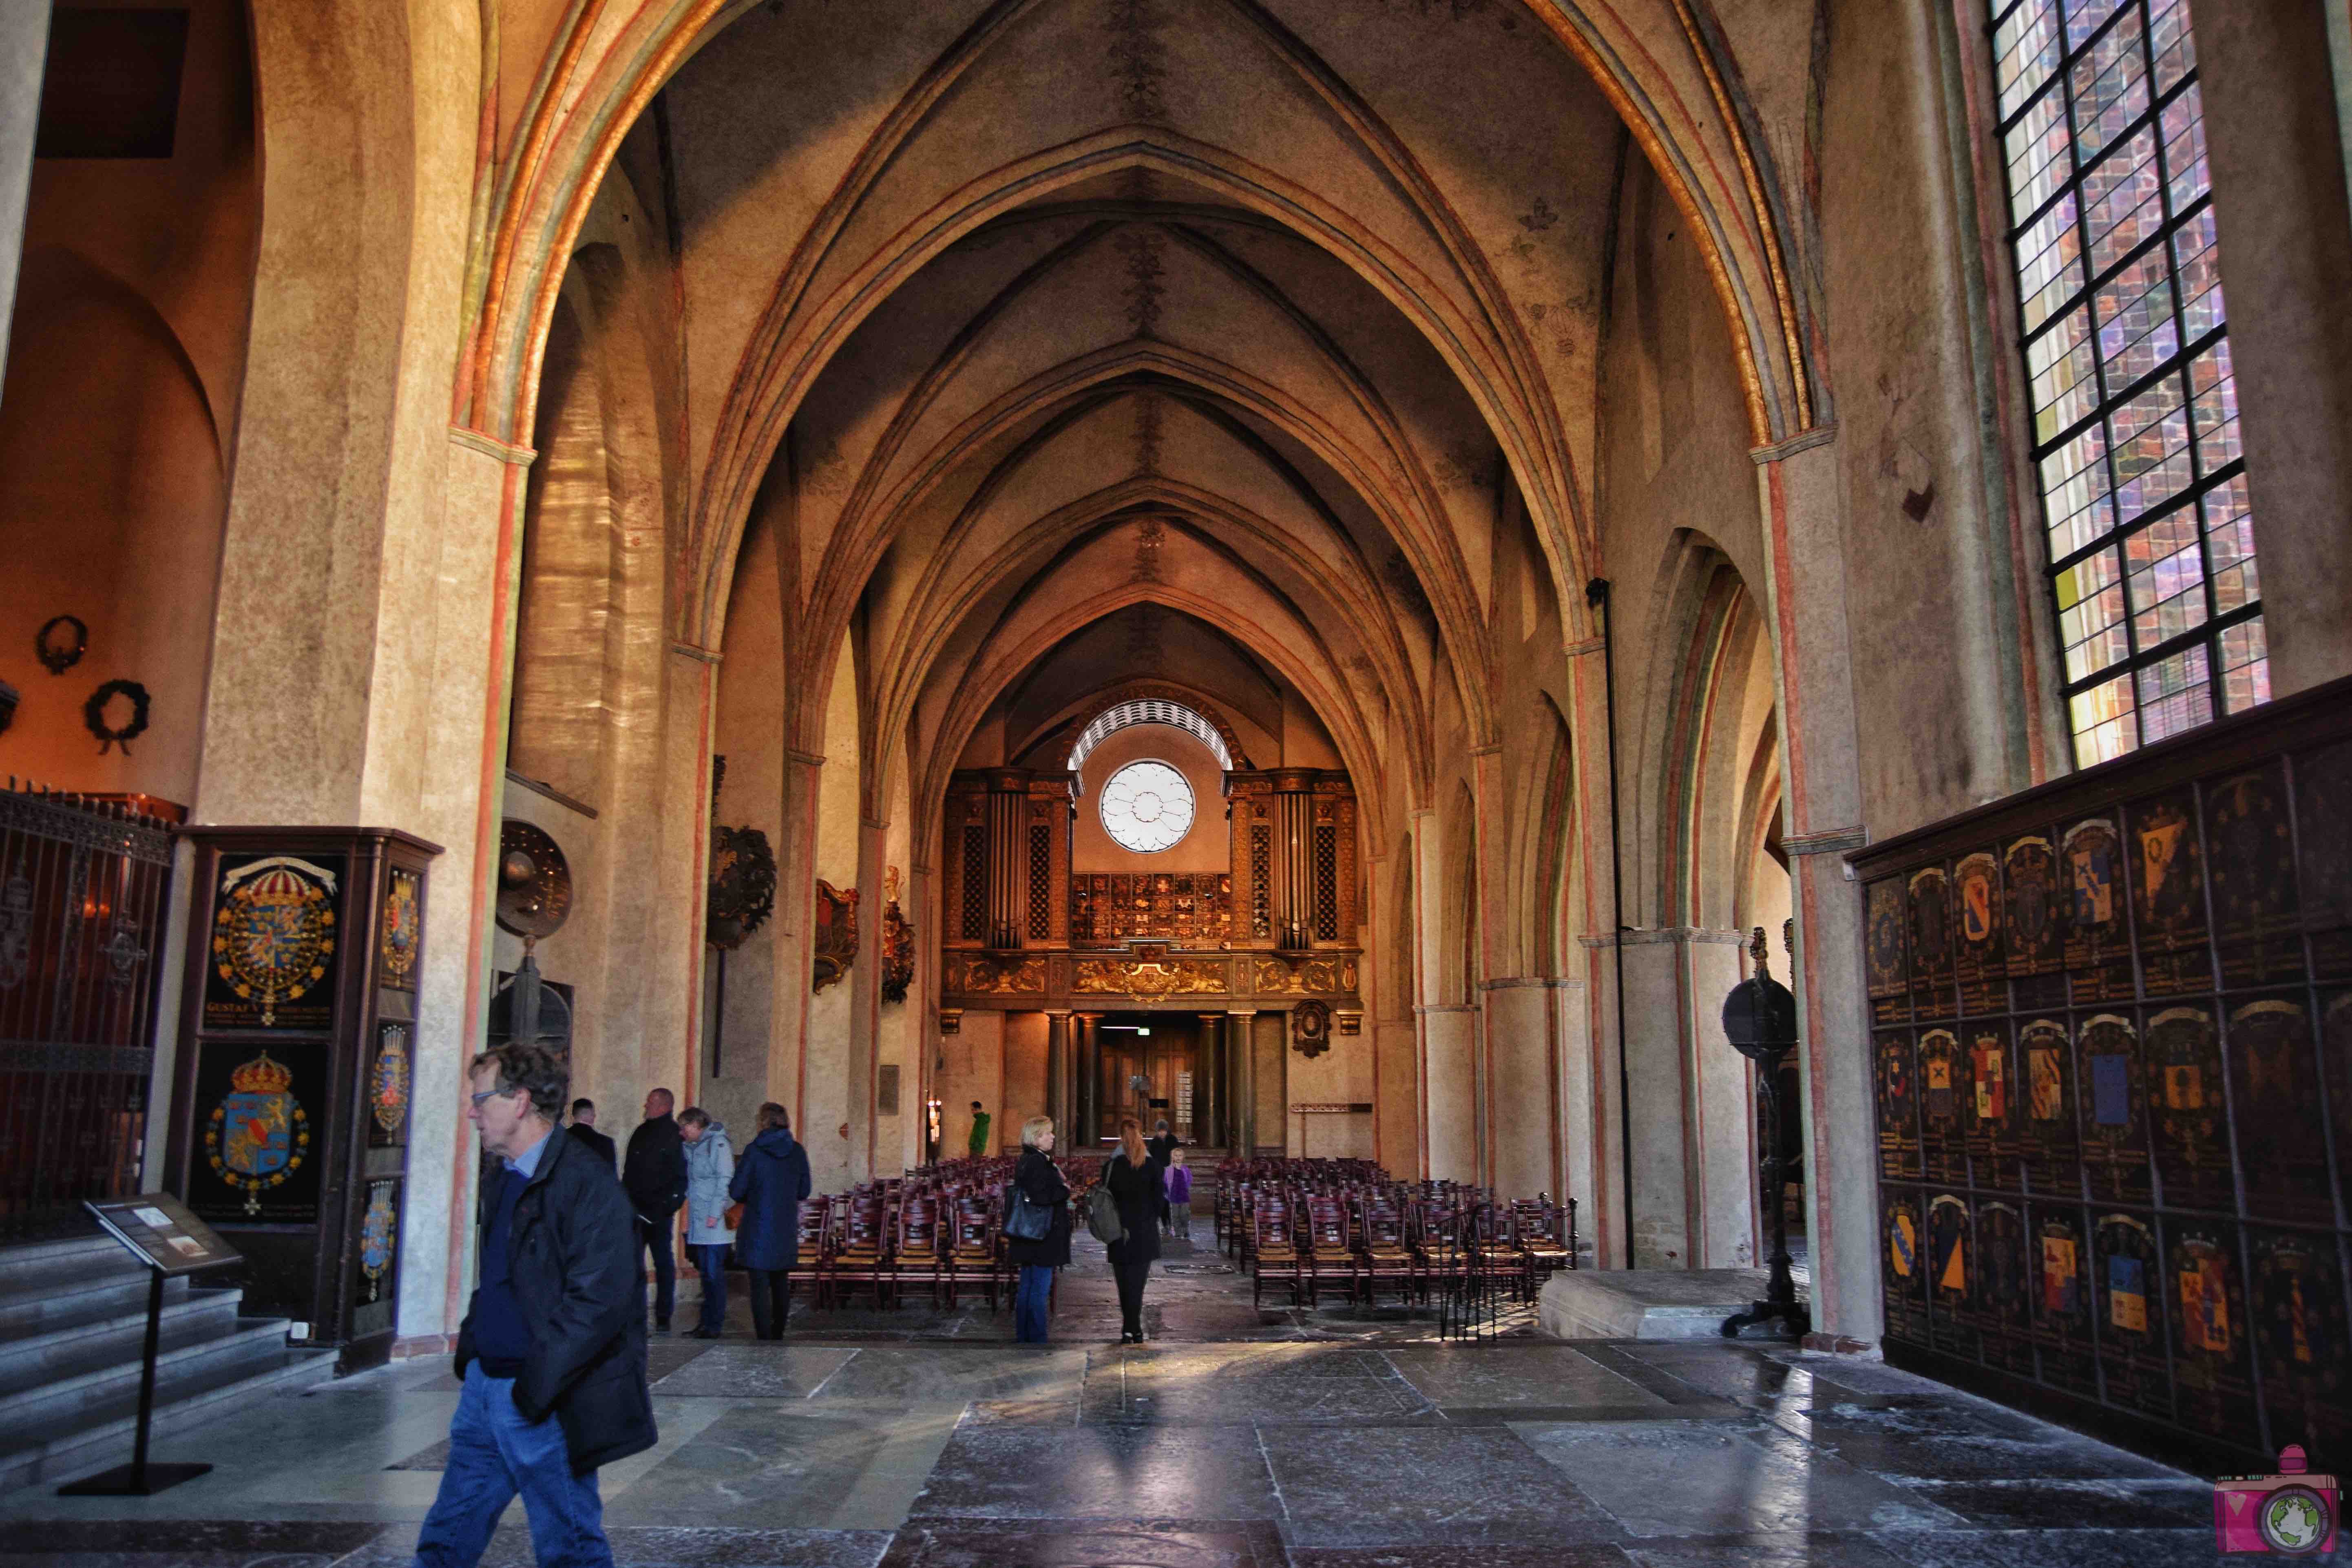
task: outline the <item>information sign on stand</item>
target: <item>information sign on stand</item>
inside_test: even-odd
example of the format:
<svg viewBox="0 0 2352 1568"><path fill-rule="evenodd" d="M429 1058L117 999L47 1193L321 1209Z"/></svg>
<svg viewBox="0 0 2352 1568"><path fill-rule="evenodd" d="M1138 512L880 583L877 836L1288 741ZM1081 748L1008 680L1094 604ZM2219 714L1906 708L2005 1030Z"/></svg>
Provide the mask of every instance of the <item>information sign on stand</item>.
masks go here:
<svg viewBox="0 0 2352 1568"><path fill-rule="evenodd" d="M110 1236L151 1270L148 1309L132 1462L59 1488L59 1496L150 1496L212 1470L208 1463L150 1463L149 1457L164 1285L171 1279L239 1261L241 1256L173 1195L154 1192L126 1200L88 1202L85 1205Z"/></svg>

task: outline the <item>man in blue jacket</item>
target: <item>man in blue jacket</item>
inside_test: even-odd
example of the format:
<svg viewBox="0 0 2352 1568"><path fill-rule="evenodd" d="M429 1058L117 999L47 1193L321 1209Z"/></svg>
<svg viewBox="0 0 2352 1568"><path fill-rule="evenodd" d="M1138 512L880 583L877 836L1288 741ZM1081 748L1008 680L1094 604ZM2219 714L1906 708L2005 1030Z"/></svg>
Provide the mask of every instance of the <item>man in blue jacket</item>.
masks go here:
<svg viewBox="0 0 2352 1568"><path fill-rule="evenodd" d="M478 1285L459 1334L455 1368L464 1385L451 1428L449 1457L433 1508L420 1532L415 1568L474 1568L505 1508L520 1493L541 1568L612 1568L595 1474L597 1468L653 1447L657 1438L648 1390L644 1289L633 1208L611 1168L574 1138L554 1135L569 1078L565 1058L533 1044L510 1044L474 1058L468 1116L500 1168L480 1195Z"/></svg>

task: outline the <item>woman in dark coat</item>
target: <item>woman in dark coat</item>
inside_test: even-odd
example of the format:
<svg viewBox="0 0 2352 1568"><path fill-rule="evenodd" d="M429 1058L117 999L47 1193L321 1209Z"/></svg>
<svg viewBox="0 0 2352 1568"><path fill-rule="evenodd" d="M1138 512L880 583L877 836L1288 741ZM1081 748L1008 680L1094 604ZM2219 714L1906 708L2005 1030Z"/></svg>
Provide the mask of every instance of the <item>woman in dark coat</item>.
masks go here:
<svg viewBox="0 0 2352 1568"><path fill-rule="evenodd" d="M788 1112L779 1104L764 1103L758 1111L760 1132L737 1162L729 1187L730 1197L745 1205L734 1238L736 1258L748 1275L756 1337L761 1340L782 1340L789 1311L790 1270L797 1265L799 1204L812 1193L812 1174L807 1154L790 1131Z"/></svg>
<svg viewBox="0 0 2352 1568"><path fill-rule="evenodd" d="M1023 1149L1012 1182L1030 1202L1046 1209L1054 1220L1049 1233L1039 1240L1007 1237L1007 1258L1021 1267L1015 1301L1016 1339L1021 1342L1043 1343L1047 1341L1048 1310L1054 1269L1069 1264L1072 1221L1069 1186L1049 1156L1055 1142L1054 1122L1048 1117L1030 1118L1022 1130Z"/></svg>
<svg viewBox="0 0 2352 1568"><path fill-rule="evenodd" d="M1130 1118L1120 1121L1121 1150L1106 1165L1103 1180L1118 1207L1123 1237L1107 1247L1118 1291L1122 1318L1122 1343L1144 1342L1141 1317L1142 1297L1150 1262L1160 1256L1159 1217L1163 1198L1159 1163L1150 1156L1138 1121Z"/></svg>

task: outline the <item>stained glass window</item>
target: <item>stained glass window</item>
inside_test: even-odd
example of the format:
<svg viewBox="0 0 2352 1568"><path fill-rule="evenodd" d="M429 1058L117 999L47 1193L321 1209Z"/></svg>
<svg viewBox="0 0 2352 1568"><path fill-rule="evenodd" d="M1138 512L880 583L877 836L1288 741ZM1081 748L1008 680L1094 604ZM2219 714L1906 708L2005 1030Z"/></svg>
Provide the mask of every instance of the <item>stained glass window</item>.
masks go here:
<svg viewBox="0 0 2352 1568"><path fill-rule="evenodd" d="M1129 763L1114 773L1102 791L1099 809L1104 826L1115 842L1132 852L1148 853L1163 851L1181 842L1189 831L1194 816L1194 794L1183 774L1165 763L1145 760Z"/></svg>
<svg viewBox="0 0 2352 1568"><path fill-rule="evenodd" d="M2078 764L2087 766L2269 699L2266 655L2222 289L2220 281L2189 0L1990 0L1993 54L2037 472L2063 659L2061 671Z"/></svg>

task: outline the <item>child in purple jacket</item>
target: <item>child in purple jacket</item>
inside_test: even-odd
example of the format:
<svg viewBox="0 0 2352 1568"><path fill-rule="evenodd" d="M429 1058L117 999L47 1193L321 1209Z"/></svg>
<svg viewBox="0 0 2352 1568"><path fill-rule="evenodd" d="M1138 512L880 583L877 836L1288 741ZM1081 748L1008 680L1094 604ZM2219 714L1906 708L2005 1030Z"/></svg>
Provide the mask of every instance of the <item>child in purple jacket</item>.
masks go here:
<svg viewBox="0 0 2352 1568"><path fill-rule="evenodd" d="M1172 1231L1180 1230L1186 1240L1191 1240L1191 1219L1192 1181L1183 1149L1177 1148L1171 1152L1169 1164L1163 1175L1164 1188L1169 1203L1169 1228Z"/></svg>

